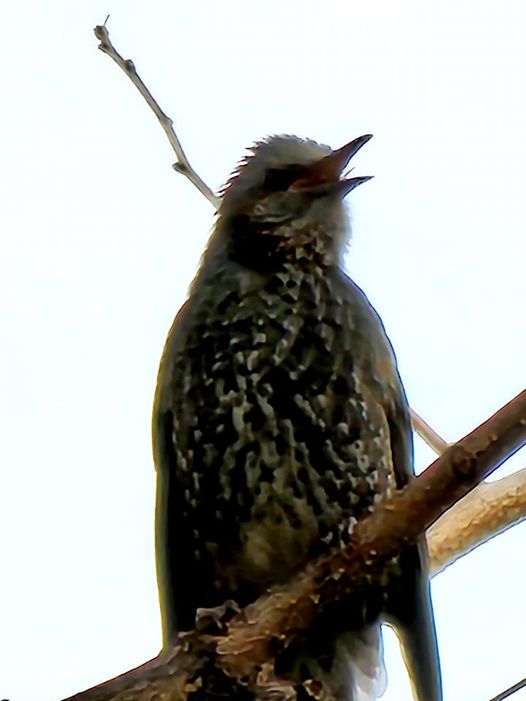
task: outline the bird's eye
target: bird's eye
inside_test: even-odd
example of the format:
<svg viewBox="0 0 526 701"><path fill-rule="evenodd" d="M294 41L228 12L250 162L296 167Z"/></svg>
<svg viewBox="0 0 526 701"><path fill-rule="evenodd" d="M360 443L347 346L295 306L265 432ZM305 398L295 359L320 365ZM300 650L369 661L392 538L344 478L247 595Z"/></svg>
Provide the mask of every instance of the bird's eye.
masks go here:
<svg viewBox="0 0 526 701"><path fill-rule="evenodd" d="M275 192L287 190L290 185L298 178L301 170L300 166L292 166L285 168L272 168L267 170L263 186L265 190Z"/></svg>

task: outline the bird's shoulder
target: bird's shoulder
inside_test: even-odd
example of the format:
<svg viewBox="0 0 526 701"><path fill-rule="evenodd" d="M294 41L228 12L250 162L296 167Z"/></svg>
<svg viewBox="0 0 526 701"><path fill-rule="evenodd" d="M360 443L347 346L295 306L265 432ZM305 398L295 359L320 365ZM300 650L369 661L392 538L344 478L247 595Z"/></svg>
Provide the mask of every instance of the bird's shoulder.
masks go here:
<svg viewBox="0 0 526 701"><path fill-rule="evenodd" d="M345 297L351 311L354 340L352 344L353 362L353 372L357 373L360 386L371 402L377 403L382 409L388 423L395 474L398 486L403 486L413 474L413 447L409 405L404 387L399 373L396 355L381 318L362 289L347 275L342 270L339 282L340 294Z"/></svg>

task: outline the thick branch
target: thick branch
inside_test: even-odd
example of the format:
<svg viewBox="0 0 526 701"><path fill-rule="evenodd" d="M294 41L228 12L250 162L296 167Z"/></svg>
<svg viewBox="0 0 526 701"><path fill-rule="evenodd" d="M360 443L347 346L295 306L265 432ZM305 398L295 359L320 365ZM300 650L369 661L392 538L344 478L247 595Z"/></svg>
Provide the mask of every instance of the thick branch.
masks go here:
<svg viewBox="0 0 526 701"><path fill-rule="evenodd" d="M226 630L195 631L181 636L173 651L127 674L74 697L69 701L151 701L179 701L209 699L213 696L242 699L269 698L270 690L277 699L294 698L295 690L291 683L274 679L272 670L275 656L328 612L335 602L352 601L352 595L378 583L386 562L415 540L453 504L526 443L526 390L483 424L440 456L428 469L392 498L377 506L371 515L356 525L350 546L318 559L287 585L263 596L227 623L220 619ZM237 682L243 676L244 683Z"/></svg>
<svg viewBox="0 0 526 701"><path fill-rule="evenodd" d="M253 676L259 666L271 657L273 642L270 631L279 639L289 642L312 624L316 616L322 616L325 609L350 593L356 594L376 580L382 565L415 540L451 506L526 443L526 389L484 423L446 451L428 468L404 489L376 507L373 514L356 525L350 546L318 560L284 589L260 598L230 625L228 637L219 643L218 650L224 657L223 664L237 676Z"/></svg>
<svg viewBox="0 0 526 701"><path fill-rule="evenodd" d="M481 484L444 514L430 529L427 534L432 573L437 574L461 557L505 530L526 518L526 468L495 482Z"/></svg>

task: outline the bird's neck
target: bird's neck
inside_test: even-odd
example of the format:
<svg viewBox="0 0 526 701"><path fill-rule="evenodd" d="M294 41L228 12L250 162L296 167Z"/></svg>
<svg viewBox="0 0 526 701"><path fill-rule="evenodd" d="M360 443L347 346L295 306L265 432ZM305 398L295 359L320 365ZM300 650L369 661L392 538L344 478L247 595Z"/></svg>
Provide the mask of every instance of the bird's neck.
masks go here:
<svg viewBox="0 0 526 701"><path fill-rule="evenodd" d="M241 264L235 260L225 258L220 262L216 259L214 268L205 261L191 288L191 296L198 305L209 309L216 308L222 313L244 316L241 306L254 304L253 309L275 318L282 315L286 317L292 310L305 316L317 315L321 306L338 296L339 282L342 273L338 265L330 265L311 257L300 256L295 260L286 260L271 270L261 271Z"/></svg>
<svg viewBox="0 0 526 701"><path fill-rule="evenodd" d="M220 263L225 258L253 271L265 275L281 272L285 267L292 270L297 269L313 271L316 267L322 273L340 262L342 255L342 242L346 237L346 230L342 236L338 231L330 233L321 223L300 219L277 226L254 221L245 215L222 216L217 223L214 233L209 243L209 249L205 255L206 259L212 259L218 254L216 259Z"/></svg>

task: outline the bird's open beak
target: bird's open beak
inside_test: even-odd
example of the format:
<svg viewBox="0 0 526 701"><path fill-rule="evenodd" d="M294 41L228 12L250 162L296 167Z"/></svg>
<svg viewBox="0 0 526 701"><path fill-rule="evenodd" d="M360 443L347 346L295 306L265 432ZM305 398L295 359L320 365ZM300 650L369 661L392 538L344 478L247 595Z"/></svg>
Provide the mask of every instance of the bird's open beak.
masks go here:
<svg viewBox="0 0 526 701"><path fill-rule="evenodd" d="M347 194L359 185L371 179L373 176L368 176L349 178L341 178L342 171L346 168L351 159L360 149L366 143L373 137L370 133L357 138L306 168L302 173L301 177L290 186L290 190L323 194L336 193L343 195Z"/></svg>

